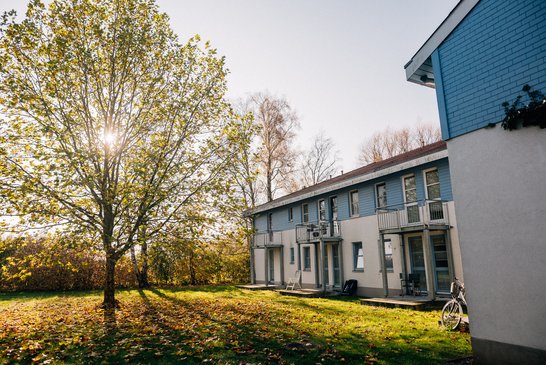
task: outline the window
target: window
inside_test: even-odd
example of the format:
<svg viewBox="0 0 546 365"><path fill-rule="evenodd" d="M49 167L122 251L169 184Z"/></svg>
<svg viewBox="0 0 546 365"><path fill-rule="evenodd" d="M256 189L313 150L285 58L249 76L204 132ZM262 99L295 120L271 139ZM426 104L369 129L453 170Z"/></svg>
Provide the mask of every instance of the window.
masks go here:
<svg viewBox="0 0 546 365"><path fill-rule="evenodd" d="M364 263L363 250L362 242L353 242L353 267L354 271L363 271L364 267Z"/></svg>
<svg viewBox="0 0 546 365"><path fill-rule="evenodd" d="M269 233L269 241L272 242L273 240L272 222L273 218L272 217L272 213L269 213L268 216L267 225L267 229Z"/></svg>
<svg viewBox="0 0 546 365"><path fill-rule="evenodd" d="M303 248L304 264L304 268L302 268L306 271L310 271L311 269L311 260L310 247L305 247Z"/></svg>
<svg viewBox="0 0 546 365"><path fill-rule="evenodd" d="M405 201L405 203L409 203L416 202L417 200L416 183L415 176L411 175L413 176L408 176L403 179L404 183Z"/></svg>
<svg viewBox="0 0 546 365"><path fill-rule="evenodd" d="M293 208L291 207L289 208L288 209L288 221L291 222L293 221Z"/></svg>
<svg viewBox="0 0 546 365"><path fill-rule="evenodd" d="M425 175L426 195L427 200L441 200L440 184L438 170L436 169L425 171ZM441 220L444 218L442 202L438 201L436 202L427 202L430 218L432 220Z"/></svg>
<svg viewBox="0 0 546 365"><path fill-rule="evenodd" d="M426 171L425 174L425 181L426 185L427 199L434 200L439 200L441 196L440 191L440 185L438 173L438 170L434 170Z"/></svg>
<svg viewBox="0 0 546 365"><path fill-rule="evenodd" d="M385 183L381 183L376 185L376 208L378 209L385 208L387 205L387 196L386 185Z"/></svg>
<svg viewBox="0 0 546 365"><path fill-rule="evenodd" d="M302 204L302 222L304 223L308 223L309 221L309 209L308 204Z"/></svg>
<svg viewBox="0 0 546 365"><path fill-rule="evenodd" d="M326 207L325 200L322 199L318 201L318 213L319 221L326 221Z"/></svg>
<svg viewBox="0 0 546 365"><path fill-rule="evenodd" d="M295 260L295 249L292 245L290 248L290 264L294 264Z"/></svg>
<svg viewBox="0 0 546 365"><path fill-rule="evenodd" d="M354 191L350 192L350 215L353 216L358 216L359 214L359 198L358 191Z"/></svg>
<svg viewBox="0 0 546 365"><path fill-rule="evenodd" d="M393 259L392 244L390 239L385 239L384 242L385 262L385 267L387 272L393 272Z"/></svg>
<svg viewBox="0 0 546 365"><path fill-rule="evenodd" d="M405 203L406 204L407 220L408 223L416 223L420 222L419 208L417 204L417 197L416 180L414 175L403 177L403 183Z"/></svg>

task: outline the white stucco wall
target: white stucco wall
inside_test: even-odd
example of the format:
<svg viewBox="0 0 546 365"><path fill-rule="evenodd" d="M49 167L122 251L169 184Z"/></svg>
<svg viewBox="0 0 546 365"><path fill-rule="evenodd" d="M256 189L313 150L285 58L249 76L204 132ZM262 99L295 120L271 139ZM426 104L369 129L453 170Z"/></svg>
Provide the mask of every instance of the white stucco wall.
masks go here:
<svg viewBox="0 0 546 365"><path fill-rule="evenodd" d="M546 222L546 130L533 127L508 132L498 126L491 129L482 129L448 141L451 174L467 293L472 337L537 348L546 349Z"/></svg>

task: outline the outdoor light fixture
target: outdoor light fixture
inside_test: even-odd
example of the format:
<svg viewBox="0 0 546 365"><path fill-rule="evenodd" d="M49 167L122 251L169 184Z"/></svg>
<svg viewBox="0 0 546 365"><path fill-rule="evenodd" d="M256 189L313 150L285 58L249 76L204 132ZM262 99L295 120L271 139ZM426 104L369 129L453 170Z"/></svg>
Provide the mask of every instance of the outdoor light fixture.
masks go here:
<svg viewBox="0 0 546 365"><path fill-rule="evenodd" d="M420 81L424 84L428 86L434 86L434 78L429 78L427 74L425 74L420 77Z"/></svg>

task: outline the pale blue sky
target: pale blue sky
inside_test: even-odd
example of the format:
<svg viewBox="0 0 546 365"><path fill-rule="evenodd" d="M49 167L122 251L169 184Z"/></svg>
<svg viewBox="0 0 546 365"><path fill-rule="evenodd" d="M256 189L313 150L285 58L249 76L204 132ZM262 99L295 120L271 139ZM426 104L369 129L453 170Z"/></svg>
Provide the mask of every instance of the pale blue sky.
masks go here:
<svg viewBox="0 0 546 365"><path fill-rule="evenodd" d="M345 171L357 167L356 162L359 146L366 137L389 126L394 129L413 125L421 122L438 124L438 114L434 90L407 82L403 67L454 7L459 0L193 0L156 0L162 10L169 14L173 28L183 41L197 33L204 40L209 40L221 55L225 55L229 70L229 96L233 98L245 97L249 93L266 90L287 99L300 116L301 126L297 144L302 150L310 143L313 136L321 130L333 138L342 157L341 166ZM24 12L26 0L0 0L0 11L15 8L20 13Z"/></svg>

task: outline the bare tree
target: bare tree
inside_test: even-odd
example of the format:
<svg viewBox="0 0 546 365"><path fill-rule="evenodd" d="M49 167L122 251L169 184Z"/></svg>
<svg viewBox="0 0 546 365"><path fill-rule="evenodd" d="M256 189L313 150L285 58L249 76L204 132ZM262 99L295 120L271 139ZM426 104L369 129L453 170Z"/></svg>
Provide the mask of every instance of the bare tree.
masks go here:
<svg viewBox="0 0 546 365"><path fill-rule="evenodd" d="M428 124L418 124L414 129L404 128L399 130L393 131L388 128L383 131L374 133L372 136L365 140L361 146L358 161L360 164L365 165L386 159L441 140L441 134L439 128Z"/></svg>
<svg viewBox="0 0 546 365"><path fill-rule="evenodd" d="M413 136L414 142L419 148L424 146L441 140L441 133L440 129L430 124L420 124L415 128L415 132Z"/></svg>
<svg viewBox="0 0 546 365"><path fill-rule="evenodd" d="M260 126L259 139L260 146L257 156L257 160L263 182L267 201L272 201L279 190L289 191L293 181L296 165L296 155L292 146L296 130L299 126L298 118L295 112L284 98L278 98L266 93L258 93L251 96L249 100L249 108L252 112L255 122Z"/></svg>
<svg viewBox="0 0 546 365"><path fill-rule="evenodd" d="M330 176L335 174L337 170L337 163L339 159L339 152L335 149L335 145L332 139L324 135L324 131L315 136L313 143L309 151L306 152L301 163L301 181L304 186L309 186L314 185L325 180Z"/></svg>

